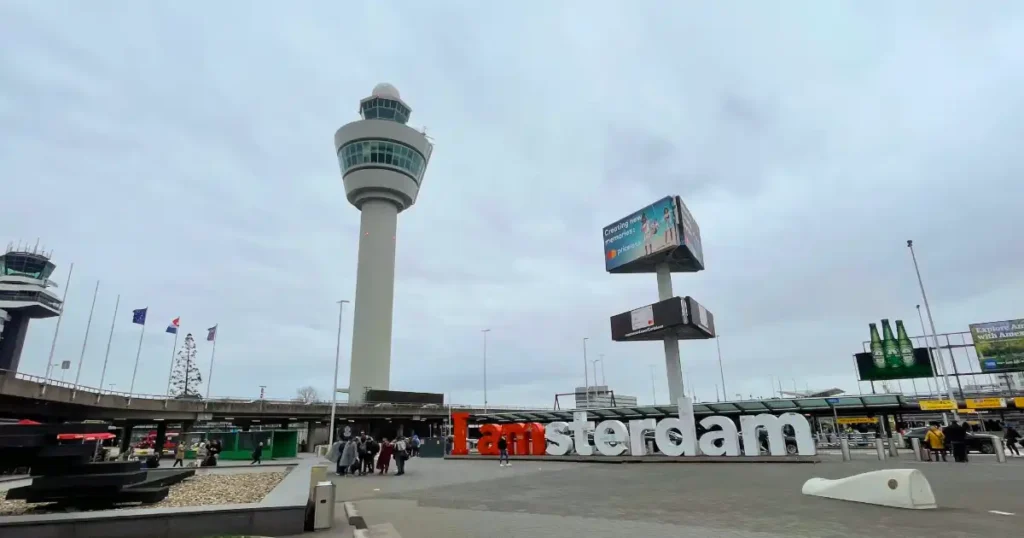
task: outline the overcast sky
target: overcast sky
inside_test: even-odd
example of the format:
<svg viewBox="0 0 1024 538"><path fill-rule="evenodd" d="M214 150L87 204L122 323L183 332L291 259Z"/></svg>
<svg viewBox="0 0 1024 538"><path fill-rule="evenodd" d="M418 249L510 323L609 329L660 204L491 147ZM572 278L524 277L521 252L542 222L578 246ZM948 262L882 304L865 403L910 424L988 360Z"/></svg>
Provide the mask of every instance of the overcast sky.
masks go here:
<svg viewBox="0 0 1024 538"><path fill-rule="evenodd" d="M127 391L140 335L129 310L150 307L135 392L164 392L174 338L163 330L172 317L198 336L203 377L211 359L204 329L220 324L212 395L289 397L303 384L328 395L333 371L339 298L354 299L359 212L346 201L332 142L335 129L358 118L357 104L378 82L392 82L413 109L411 125L425 126L436 145L417 204L399 216L391 388L445 393L457 403L483 402L482 329L489 328L488 394L491 404L551 406L555 394L583 384L583 337L591 360L603 356L607 382L618 392L652 400L651 364L659 402L668 401L661 343L611 343L608 316L657 301L655 275L608 275L603 268L601 227L668 194L682 195L701 227L707 271L673 277L677 295L691 295L716 314L729 397L769 394L774 376L786 386L858 390L851 358L878 318L905 319L913 335L921 334L915 306L922 301L905 240L913 238L939 332L966 331L968 323L1024 317L1024 210L1024 54L1024 5L1008 1L970 9L960 2L833 2L737 3L576 1L508 3L476 2L104 2L7 0L0 13L0 240L40 242L53 249L60 289L75 263L54 359L78 361L96 280L101 282L80 382L97 385L117 294L121 296L105 383ZM719 377L714 341L682 343L683 372L700 400L714 400ZM32 322L20 369L43 374L57 319ZM352 310L343 324L340 386L347 386Z"/></svg>

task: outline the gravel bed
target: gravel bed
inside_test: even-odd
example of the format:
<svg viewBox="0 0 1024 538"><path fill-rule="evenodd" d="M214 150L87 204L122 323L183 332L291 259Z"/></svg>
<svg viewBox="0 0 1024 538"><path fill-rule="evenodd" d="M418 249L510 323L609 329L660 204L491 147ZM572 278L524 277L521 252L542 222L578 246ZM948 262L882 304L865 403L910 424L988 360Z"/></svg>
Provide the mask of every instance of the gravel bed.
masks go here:
<svg viewBox="0 0 1024 538"><path fill-rule="evenodd" d="M263 499L285 476L286 472L259 472L242 474L216 474L196 475L170 487L168 498L157 503L141 506L147 508L181 507L228 504L256 503ZM6 492L0 492L0 515L18 515L30 513L47 513L53 511L47 509L51 504L29 504L19 500L6 500ZM140 507L136 506L122 506L120 509Z"/></svg>

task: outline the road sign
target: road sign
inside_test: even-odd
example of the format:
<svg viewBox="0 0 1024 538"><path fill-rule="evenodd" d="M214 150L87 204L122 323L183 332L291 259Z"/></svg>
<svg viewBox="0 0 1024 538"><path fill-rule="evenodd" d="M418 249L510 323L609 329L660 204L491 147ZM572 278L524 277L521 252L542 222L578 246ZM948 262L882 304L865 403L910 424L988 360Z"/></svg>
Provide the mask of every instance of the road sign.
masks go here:
<svg viewBox="0 0 1024 538"><path fill-rule="evenodd" d="M838 398L827 398L826 400L828 404L833 405L840 403Z"/></svg>
<svg viewBox="0 0 1024 538"><path fill-rule="evenodd" d="M70 369L71 364L71 360L69 360L62 361L61 366L61 370L66 370Z"/></svg>

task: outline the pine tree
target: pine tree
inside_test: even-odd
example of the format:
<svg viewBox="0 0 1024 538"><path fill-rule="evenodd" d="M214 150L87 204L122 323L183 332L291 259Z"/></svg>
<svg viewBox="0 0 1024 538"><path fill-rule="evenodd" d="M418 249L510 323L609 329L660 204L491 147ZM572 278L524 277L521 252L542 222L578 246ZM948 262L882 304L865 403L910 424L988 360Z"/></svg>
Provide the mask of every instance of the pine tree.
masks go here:
<svg viewBox="0 0 1024 538"><path fill-rule="evenodd" d="M189 333L177 355L171 378L171 391L173 396L177 398L202 398L200 390L202 379L196 358L196 345L193 336Z"/></svg>

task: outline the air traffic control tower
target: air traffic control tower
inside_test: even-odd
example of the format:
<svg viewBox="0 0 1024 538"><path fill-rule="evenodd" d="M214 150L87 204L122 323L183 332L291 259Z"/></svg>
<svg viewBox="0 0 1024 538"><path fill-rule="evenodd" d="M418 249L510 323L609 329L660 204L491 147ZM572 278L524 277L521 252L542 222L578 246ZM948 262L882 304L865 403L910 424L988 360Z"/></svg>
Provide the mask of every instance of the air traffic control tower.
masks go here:
<svg viewBox="0 0 1024 538"><path fill-rule="evenodd" d="M360 120L344 125L335 133L334 141L348 201L361 211L349 388L349 402L362 403L367 389L389 389L395 272L397 225L398 214L415 203L433 148L426 135L407 125L411 111L394 86L384 83L374 87L371 95L360 101Z"/></svg>
<svg viewBox="0 0 1024 538"><path fill-rule="evenodd" d="M63 302L47 288L57 286L49 278L56 266L50 261L50 255L36 248L16 247L12 244L8 246L5 252L0 258L0 370L17 371L30 320L34 318L47 318L59 316Z"/></svg>

